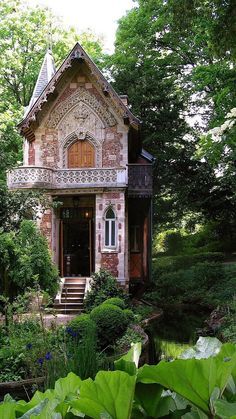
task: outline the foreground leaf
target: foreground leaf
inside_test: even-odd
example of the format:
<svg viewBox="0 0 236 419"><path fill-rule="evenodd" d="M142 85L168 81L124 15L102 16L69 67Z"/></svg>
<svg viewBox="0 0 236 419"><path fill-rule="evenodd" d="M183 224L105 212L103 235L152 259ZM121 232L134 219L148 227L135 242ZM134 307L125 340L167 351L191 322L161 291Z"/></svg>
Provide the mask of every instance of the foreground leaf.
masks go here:
<svg viewBox="0 0 236 419"><path fill-rule="evenodd" d="M228 419L236 419L236 403L230 403L224 400L217 400L214 404L216 414L221 418L223 419L227 418Z"/></svg>
<svg viewBox="0 0 236 419"><path fill-rule="evenodd" d="M222 393L228 381L232 371L236 364L236 352L229 358L224 357L225 353L222 346L222 350L217 356L206 359L179 359L172 362L161 361L157 366L150 366L146 365L139 369L138 378L138 382L149 383L158 383L162 385L166 388L176 392L209 415L210 411L210 398L215 388L219 388L220 392Z"/></svg>
<svg viewBox="0 0 236 419"><path fill-rule="evenodd" d="M73 394L77 394L82 382L82 381L79 376L71 372L66 376L68 377L58 379L55 384L55 396L57 396L62 401L72 393Z"/></svg>
<svg viewBox="0 0 236 419"><path fill-rule="evenodd" d="M118 360L114 362L116 370L120 370L126 372L130 375L136 375L137 370L139 361L139 359L141 352L141 343L139 342L134 344L133 343L127 354L126 354Z"/></svg>
<svg viewBox="0 0 236 419"><path fill-rule="evenodd" d="M131 376L124 372L120 371L107 372L101 371L96 375L95 380L89 379L83 381L80 390L80 399L71 402L71 406L94 419L100 419L102 415L109 414L112 419L126 419L130 418L134 394L135 383L136 379L135 376Z"/></svg>
<svg viewBox="0 0 236 419"><path fill-rule="evenodd" d="M200 337L197 342L195 346L186 350L181 354L179 358L181 359L185 359L196 358L196 359L207 358L217 355L220 351L222 346L222 344L217 338L207 337Z"/></svg>

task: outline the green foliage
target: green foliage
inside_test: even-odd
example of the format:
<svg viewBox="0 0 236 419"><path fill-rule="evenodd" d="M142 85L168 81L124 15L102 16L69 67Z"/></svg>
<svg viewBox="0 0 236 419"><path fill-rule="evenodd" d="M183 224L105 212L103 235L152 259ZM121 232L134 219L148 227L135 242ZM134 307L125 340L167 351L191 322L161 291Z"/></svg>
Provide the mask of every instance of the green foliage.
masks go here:
<svg viewBox="0 0 236 419"><path fill-rule="evenodd" d="M120 308L114 305L110 304L102 304L99 306L94 308L91 312L91 316L92 320L96 323L99 341L101 346L104 347L114 344L117 338L121 336L125 331L128 324L128 319L124 311Z"/></svg>
<svg viewBox="0 0 236 419"><path fill-rule="evenodd" d="M40 285L41 289L48 291L51 296L55 294L58 288L58 273L57 269L51 260L51 256L49 252L48 245L45 238L40 234L34 222L28 221L23 221L20 226L19 233L12 232L6 233L0 233L0 253L1 257L0 268L0 275L2 283L1 291L6 295L11 295L14 288L14 294L25 291L27 287L32 286L34 279L37 279L37 283Z"/></svg>
<svg viewBox="0 0 236 419"><path fill-rule="evenodd" d="M153 307L149 305L139 304L134 306L133 305L132 309L136 317L137 321L137 323L141 321L142 320L147 319L153 312Z"/></svg>
<svg viewBox="0 0 236 419"><path fill-rule="evenodd" d="M122 298L116 297L112 297L114 298L109 298L102 303L105 304L111 304L121 308L121 309L125 309L125 304L124 300L120 299Z"/></svg>
<svg viewBox="0 0 236 419"><path fill-rule="evenodd" d="M236 345L211 343L211 338L203 338L201 346L207 348L206 352L202 351L202 359L178 359L172 362L161 361L158 365L146 365L138 369L137 367L140 353L140 344L133 345L128 354L115 363L116 371L100 371L94 379L82 380L71 372L67 377L58 380L55 384L55 388L48 390L44 393L37 391L29 402L21 401L14 401L8 394L0 405L0 415L6 419L13 419L22 417L32 417L35 413L40 418L51 417L55 418L80 417L86 416L96 419L106 418L115 419L136 419L145 417L160 418L158 417L214 418L218 416L224 418L231 418L235 417L234 402L234 391L232 385L230 391L228 384L233 382L235 378L236 364ZM217 344L221 350L216 354Z"/></svg>
<svg viewBox="0 0 236 419"><path fill-rule="evenodd" d="M187 269L193 266L198 263L210 262L208 263L214 262L218 263L222 262L224 257L223 253L217 252L205 252L207 253L202 253L190 255L180 255L172 257L164 256L166 257L156 257L153 261L153 280L158 282L159 277L163 274L177 271L181 269Z"/></svg>
<svg viewBox="0 0 236 419"><path fill-rule="evenodd" d="M115 346L115 350L117 354L121 354L127 352L133 343L135 343L142 342L143 338L143 333L141 334L140 330L137 330L131 326L132 327L128 327L126 331L122 337L117 340Z"/></svg>
<svg viewBox="0 0 236 419"><path fill-rule="evenodd" d="M225 269L223 264L215 262L202 262L185 269L180 269L176 271L170 271L164 274L164 267L161 274L156 272L153 277L154 285L154 292L146 295L154 299L156 303L160 302L165 303L175 302L176 303L188 303L211 304L215 305L224 299L226 292L230 298L231 288L228 283L227 272Z"/></svg>
<svg viewBox="0 0 236 419"><path fill-rule="evenodd" d="M101 268L100 271L92 275L91 285L91 289L86 295L84 302L85 307L87 311L91 311L95 307L102 303L106 300L110 298L117 297L125 300L125 294L123 290L119 286L116 279L107 271Z"/></svg>
<svg viewBox="0 0 236 419"><path fill-rule="evenodd" d="M163 238L163 246L164 252L168 255L176 255L180 253L183 249L183 242L181 234L179 231L167 231L166 233L165 231L165 235Z"/></svg>
<svg viewBox="0 0 236 419"><path fill-rule="evenodd" d="M227 313L225 316L224 321L219 331L219 332L223 337L226 341L230 341L231 342L236 343L236 302L235 291L235 287L233 287L234 282L235 285L235 281L236 275L235 276L232 284L232 288L233 300L228 304L227 309Z"/></svg>
<svg viewBox="0 0 236 419"><path fill-rule="evenodd" d="M135 316L134 312L130 309L124 309L123 312L125 313L126 317L127 318L129 323L135 322Z"/></svg>
<svg viewBox="0 0 236 419"><path fill-rule="evenodd" d="M74 318L69 322L67 324L67 331L71 337L80 340L89 335L95 336L96 334L96 325L94 321L92 319L89 314L80 314L80 315Z"/></svg>

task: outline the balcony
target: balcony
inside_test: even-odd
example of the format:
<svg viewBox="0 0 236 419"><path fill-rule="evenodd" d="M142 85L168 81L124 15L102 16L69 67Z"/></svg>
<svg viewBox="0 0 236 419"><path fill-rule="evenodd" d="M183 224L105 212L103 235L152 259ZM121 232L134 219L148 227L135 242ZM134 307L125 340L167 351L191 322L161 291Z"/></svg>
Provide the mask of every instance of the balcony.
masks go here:
<svg viewBox="0 0 236 419"><path fill-rule="evenodd" d="M152 179L153 168L151 164L128 164L128 195L135 197L148 197L152 196L153 184L153 177Z"/></svg>
<svg viewBox="0 0 236 419"><path fill-rule="evenodd" d="M28 189L39 188L51 190L78 188L103 187L125 187L127 184L127 168L99 168L77 169L54 169L43 167L28 166L26 167L19 167L8 173L8 189Z"/></svg>

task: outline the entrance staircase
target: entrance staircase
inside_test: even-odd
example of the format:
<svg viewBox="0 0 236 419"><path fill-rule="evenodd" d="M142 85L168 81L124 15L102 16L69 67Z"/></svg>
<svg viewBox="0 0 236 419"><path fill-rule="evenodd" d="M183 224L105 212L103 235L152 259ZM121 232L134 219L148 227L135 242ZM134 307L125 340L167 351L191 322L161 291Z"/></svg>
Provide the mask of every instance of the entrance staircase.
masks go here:
<svg viewBox="0 0 236 419"><path fill-rule="evenodd" d="M64 281L60 292L57 296L54 303L54 308L58 314L78 314L83 312L83 302L85 293L86 285L86 277L67 277L62 280Z"/></svg>

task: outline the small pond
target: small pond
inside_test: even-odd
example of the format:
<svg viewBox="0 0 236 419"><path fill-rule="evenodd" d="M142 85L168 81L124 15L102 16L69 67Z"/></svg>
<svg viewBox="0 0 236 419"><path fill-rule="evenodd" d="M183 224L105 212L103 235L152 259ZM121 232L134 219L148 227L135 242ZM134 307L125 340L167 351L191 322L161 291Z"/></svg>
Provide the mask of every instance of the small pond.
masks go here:
<svg viewBox="0 0 236 419"><path fill-rule="evenodd" d="M199 335L198 333L200 329L204 327L204 322L209 316L210 312L197 307L176 307L172 306L164 309L164 313L162 317L151 324L148 331L150 342L150 362L155 363L164 358L169 359L178 357L182 351L195 344Z"/></svg>

